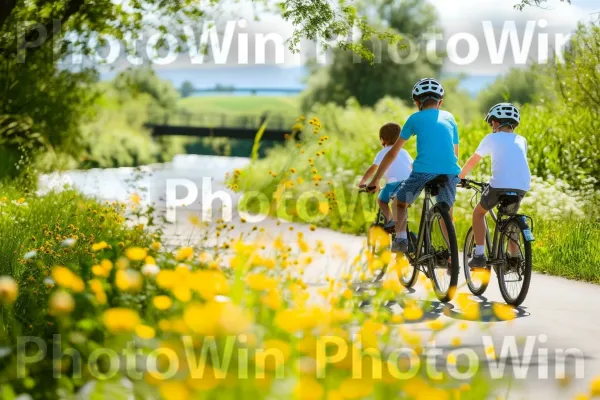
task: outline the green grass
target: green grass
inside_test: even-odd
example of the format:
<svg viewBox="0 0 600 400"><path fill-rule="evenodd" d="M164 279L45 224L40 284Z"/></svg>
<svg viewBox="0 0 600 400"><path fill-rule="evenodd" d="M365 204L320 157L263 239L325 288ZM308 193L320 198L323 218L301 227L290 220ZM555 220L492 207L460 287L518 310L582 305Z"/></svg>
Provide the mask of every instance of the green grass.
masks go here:
<svg viewBox="0 0 600 400"><path fill-rule="evenodd" d="M546 221L537 217L534 233L536 240L533 244L533 265L535 270L553 275L563 276L567 278L587 281L600 284L600 222L592 220L587 220L567 218L558 222L554 221Z"/></svg>
<svg viewBox="0 0 600 400"><path fill-rule="evenodd" d="M192 112L212 114L245 115L259 115L266 111L276 115L298 116L300 112L299 103L297 97L293 96L225 96L201 96L184 98L180 100L179 105L183 108Z"/></svg>
<svg viewBox="0 0 600 400"><path fill-rule="evenodd" d="M21 193L16 185L0 185L0 231L7 233L0 236L0 275L10 275L18 279L31 268L37 268L38 262L47 267L55 265L73 265L78 266L90 259L95 260L95 255L90 249L92 244L101 241L127 244L132 241L140 242L147 234L128 228L124 225L123 206L102 204L94 200L83 197L73 190L59 193L52 192L45 196ZM77 239L73 245L66 246L63 241L70 238ZM24 255L34 251L36 256L29 259Z"/></svg>

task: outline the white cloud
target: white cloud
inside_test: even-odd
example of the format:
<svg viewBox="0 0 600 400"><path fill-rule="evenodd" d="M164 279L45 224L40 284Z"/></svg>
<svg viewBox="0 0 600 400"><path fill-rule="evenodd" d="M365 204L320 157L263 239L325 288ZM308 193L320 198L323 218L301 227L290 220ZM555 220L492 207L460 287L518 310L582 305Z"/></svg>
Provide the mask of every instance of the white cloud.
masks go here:
<svg viewBox="0 0 600 400"><path fill-rule="evenodd" d="M550 52L553 52L555 33L567 34L574 31L580 21L587 22L593 17L594 7L598 7L589 0L575 1L571 5L555 0L549 1L543 8L529 7L520 12L511 6L519 0L428 0L435 6L438 11L446 40L453 35L459 33L467 33L476 37L480 44L480 55L475 63L463 66L457 65L446 60L445 67L446 72L463 73L474 75L496 75L506 71L515 64L513 60L511 50L507 51L506 61L500 65L493 64L490 59L482 25L483 21L491 21L493 26L497 44L500 37L502 28L506 21L514 21L518 34L522 38L528 21L534 21L547 20L547 25L544 29L537 25L535 31L529 58L534 61L537 57L538 33L545 33L549 35ZM467 54L466 45L461 52L459 46L459 53Z"/></svg>

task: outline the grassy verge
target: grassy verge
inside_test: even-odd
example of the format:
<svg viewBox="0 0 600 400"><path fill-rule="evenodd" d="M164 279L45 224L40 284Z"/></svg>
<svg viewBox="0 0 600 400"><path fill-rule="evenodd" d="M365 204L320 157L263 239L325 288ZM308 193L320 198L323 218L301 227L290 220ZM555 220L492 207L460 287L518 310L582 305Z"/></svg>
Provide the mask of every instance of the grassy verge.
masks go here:
<svg viewBox="0 0 600 400"><path fill-rule="evenodd" d="M296 96L236 96L225 95L221 96L200 96L190 97L179 100L179 107L194 113L215 114L240 115L260 115L267 111L273 115L281 115L292 116L299 115L300 110L298 100Z"/></svg>

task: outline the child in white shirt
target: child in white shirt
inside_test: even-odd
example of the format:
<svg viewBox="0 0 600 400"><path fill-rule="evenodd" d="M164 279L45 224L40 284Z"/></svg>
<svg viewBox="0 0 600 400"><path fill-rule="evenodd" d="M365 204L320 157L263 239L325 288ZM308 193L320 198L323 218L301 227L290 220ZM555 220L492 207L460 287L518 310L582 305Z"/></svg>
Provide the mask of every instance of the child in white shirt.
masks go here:
<svg viewBox="0 0 600 400"><path fill-rule="evenodd" d="M378 204L387 221L386 226L393 226L394 222L389 205L391 195L401 184L405 180L409 177L413 160L407 151L402 149L391 165L386 171L384 175L387 184L381 190L378 197ZM360 182L359 187L365 187L366 183L374 174L384 157L389 151L400 135L401 131L401 127L397 124L393 123L387 123L380 128L379 135L381 143L384 148L377 154L372 165L368 168Z"/></svg>
<svg viewBox="0 0 600 400"><path fill-rule="evenodd" d="M508 191L517 193L518 201L515 207L519 206L520 202L530 188L531 176L527 160L527 143L525 138L513 132L520 122L520 115L518 109L510 103L500 103L491 108L486 117L486 121L493 128L493 133L489 134L483 139L475 152L463 167L459 177L463 180L484 156L490 155L492 159L492 175L489 186L484 191L480 201L473 213L473 231L476 244L474 254L468 265L472 268L486 267L487 261L484 251L485 229L485 216L487 212L498 204L501 195Z"/></svg>

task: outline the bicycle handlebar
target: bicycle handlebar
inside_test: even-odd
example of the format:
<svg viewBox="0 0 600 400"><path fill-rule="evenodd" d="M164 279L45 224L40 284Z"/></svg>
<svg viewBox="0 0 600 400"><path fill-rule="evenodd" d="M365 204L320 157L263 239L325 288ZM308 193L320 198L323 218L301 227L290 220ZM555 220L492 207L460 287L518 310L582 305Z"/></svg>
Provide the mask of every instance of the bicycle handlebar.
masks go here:
<svg viewBox="0 0 600 400"><path fill-rule="evenodd" d="M366 187L368 186L363 186L359 188L359 193L371 193L371 190L373 190L377 187L376 186Z"/></svg>
<svg viewBox="0 0 600 400"><path fill-rule="evenodd" d="M473 180L465 179L461 179L461 181L458 185L458 186L469 189L481 190L488 185L488 183L475 181Z"/></svg>

